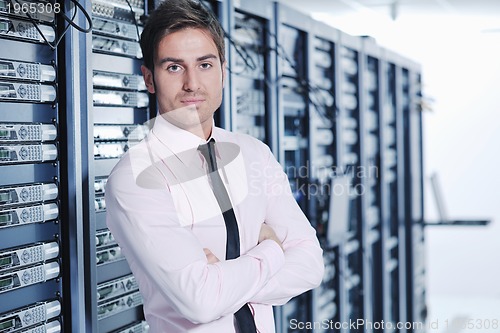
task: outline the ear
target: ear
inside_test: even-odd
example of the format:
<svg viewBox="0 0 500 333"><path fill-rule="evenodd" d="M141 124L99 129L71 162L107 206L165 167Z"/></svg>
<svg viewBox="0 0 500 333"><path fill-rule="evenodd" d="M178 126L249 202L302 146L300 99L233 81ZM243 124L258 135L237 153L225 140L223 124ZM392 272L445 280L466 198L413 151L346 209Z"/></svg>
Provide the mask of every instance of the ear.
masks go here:
<svg viewBox="0 0 500 333"><path fill-rule="evenodd" d="M148 90L151 94L154 94L155 92L154 82L153 75L152 71L150 69L143 65L141 65L141 70L143 75L144 81Z"/></svg>
<svg viewBox="0 0 500 333"><path fill-rule="evenodd" d="M224 61L223 65L222 63L222 69L221 67L222 73L222 87L224 88L225 83L226 79L226 73L227 61Z"/></svg>

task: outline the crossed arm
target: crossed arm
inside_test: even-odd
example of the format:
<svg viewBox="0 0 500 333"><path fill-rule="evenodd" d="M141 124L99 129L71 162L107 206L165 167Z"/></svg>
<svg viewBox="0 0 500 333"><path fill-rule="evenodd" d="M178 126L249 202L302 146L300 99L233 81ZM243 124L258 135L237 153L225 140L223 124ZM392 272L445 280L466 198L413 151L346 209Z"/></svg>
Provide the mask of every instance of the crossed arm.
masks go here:
<svg viewBox="0 0 500 333"><path fill-rule="evenodd" d="M192 231L179 225L171 195L167 189L146 189L136 185L132 171L125 169L111 175L106 189L107 215L108 226L120 245L134 273L142 283L141 290L145 300L154 299L166 302L185 318L195 323L205 323L233 313L247 302L275 305L284 304L291 298L319 285L323 275L322 253L314 231L291 195L270 196L267 200L265 224L261 226L257 245L234 260L219 260L210 250L203 247ZM280 187L289 186L285 174L273 180ZM271 159L272 168L282 170L277 162Z"/></svg>
<svg viewBox="0 0 500 333"><path fill-rule="evenodd" d="M283 246L281 242L272 228L264 223L261 227L259 237L259 243L260 243L265 240L268 239L275 241L282 249L283 251ZM208 264L212 264L216 263L220 261L208 248L204 248L204 252L206 256Z"/></svg>

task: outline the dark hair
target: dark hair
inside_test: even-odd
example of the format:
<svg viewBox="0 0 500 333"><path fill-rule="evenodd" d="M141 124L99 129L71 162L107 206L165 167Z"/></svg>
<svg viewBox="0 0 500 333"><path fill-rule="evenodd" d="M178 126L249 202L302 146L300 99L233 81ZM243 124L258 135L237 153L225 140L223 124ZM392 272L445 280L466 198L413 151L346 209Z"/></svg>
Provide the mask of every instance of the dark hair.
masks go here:
<svg viewBox="0 0 500 333"><path fill-rule="evenodd" d="M207 30L211 35L218 51L221 63L225 62L225 55L224 32L219 22L212 12L204 7L199 1L191 0L165 0L152 12L147 20L143 31L141 35L140 44L143 56L144 65L151 70L153 70L156 56L157 47L162 38L171 33L187 28L198 28Z"/></svg>

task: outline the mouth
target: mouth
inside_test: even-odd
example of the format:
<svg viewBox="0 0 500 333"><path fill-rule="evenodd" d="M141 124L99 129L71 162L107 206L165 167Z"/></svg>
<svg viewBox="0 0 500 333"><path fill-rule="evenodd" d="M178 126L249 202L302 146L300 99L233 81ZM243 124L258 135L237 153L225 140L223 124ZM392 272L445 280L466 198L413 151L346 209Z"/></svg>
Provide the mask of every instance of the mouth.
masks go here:
<svg viewBox="0 0 500 333"><path fill-rule="evenodd" d="M196 105L201 103L205 101L204 99L196 98L193 98L189 99L185 99L181 100L181 103L185 105Z"/></svg>

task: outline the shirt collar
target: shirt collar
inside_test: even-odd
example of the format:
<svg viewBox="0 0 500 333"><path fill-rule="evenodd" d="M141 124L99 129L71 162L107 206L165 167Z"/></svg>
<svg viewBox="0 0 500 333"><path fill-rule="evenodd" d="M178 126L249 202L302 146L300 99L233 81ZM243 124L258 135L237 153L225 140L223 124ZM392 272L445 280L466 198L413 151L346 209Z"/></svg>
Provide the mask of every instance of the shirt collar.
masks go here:
<svg viewBox="0 0 500 333"><path fill-rule="evenodd" d="M198 150L199 145L207 143L210 139L214 138L218 142L217 128L215 127L215 123L213 120L212 128L212 132L208 140L201 139L200 137L171 123L159 114L155 119L152 131L153 135L186 165L191 166L194 158L196 157L201 158L203 162L204 160ZM220 158L219 153L216 148L216 156Z"/></svg>

